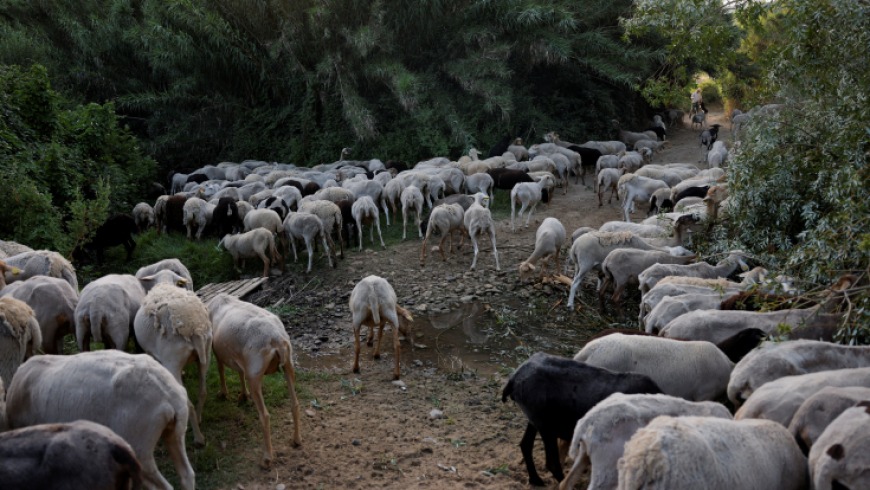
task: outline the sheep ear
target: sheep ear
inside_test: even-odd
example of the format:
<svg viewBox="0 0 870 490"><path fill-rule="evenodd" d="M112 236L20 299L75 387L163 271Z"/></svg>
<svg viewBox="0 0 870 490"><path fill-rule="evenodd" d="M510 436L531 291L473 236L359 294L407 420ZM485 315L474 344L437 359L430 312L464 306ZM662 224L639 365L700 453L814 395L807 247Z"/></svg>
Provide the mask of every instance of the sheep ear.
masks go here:
<svg viewBox="0 0 870 490"><path fill-rule="evenodd" d="M150 275L152 276L148 276L141 278L140 277L140 282L150 282L154 280L154 275Z"/></svg>
<svg viewBox="0 0 870 490"><path fill-rule="evenodd" d="M16 267L12 267L11 269L11 273L14 277L14 275L18 275L23 272L22 271L22 270Z"/></svg>
<svg viewBox="0 0 870 490"><path fill-rule="evenodd" d="M835 460L841 460L845 455L844 447L840 444L834 444L828 448L826 452L829 456Z"/></svg>

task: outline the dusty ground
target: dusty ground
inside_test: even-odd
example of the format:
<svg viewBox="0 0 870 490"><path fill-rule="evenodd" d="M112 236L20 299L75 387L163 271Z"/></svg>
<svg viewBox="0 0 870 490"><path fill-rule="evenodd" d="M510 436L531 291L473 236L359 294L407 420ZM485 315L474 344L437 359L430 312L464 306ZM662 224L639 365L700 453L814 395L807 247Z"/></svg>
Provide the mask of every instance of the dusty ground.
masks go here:
<svg viewBox="0 0 870 490"><path fill-rule="evenodd" d="M507 374L532 353L540 350L563 355L575 353L592 334L625 318L599 309L589 286L578 299L578 312L566 310L567 287L556 284L520 284L516 266L533 251L535 227L547 216L559 217L569 234L579 226L598 226L606 221L622 219L617 201L599 208L588 176L587 187L572 184L567 195L558 194L550 206L539 207L530 227L511 233L509 217L498 221L498 246L502 271L496 273L490 247L485 245L479 258L477 273L466 272L472 257L468 244L445 263L431 255L424 269L419 264L420 241L414 239L383 251L369 248L362 253L349 252L336 270L319 269L309 277L290 275L271 281L266 290L255 294L250 300L281 314L293 339L298 368L309 373L304 389L314 398L303 403L302 447L289 447L291 424L286 406L272 410L273 438L278 457L270 472L255 468L260 446L251 451L250 465L236 480L245 488L274 488L283 484L288 488L526 488L527 476L518 447L526 419L512 401L502 404L500 392ZM393 355L387 334L382 360L373 361L370 348L363 346L360 375L352 374L353 346L347 301L354 282L370 274L382 275L393 284L401 304L414 311L415 350L402 341L402 385L391 382ZM669 130L670 146L655 157L655 163L699 161L698 131L676 127ZM537 442L536 462L542 478L551 477L543 467L543 451ZM723 123L719 139L729 141L728 123ZM721 113L712 112L712 122L722 122ZM429 415L435 408L443 414L436 419ZM643 210L633 216L636 222L643 218Z"/></svg>

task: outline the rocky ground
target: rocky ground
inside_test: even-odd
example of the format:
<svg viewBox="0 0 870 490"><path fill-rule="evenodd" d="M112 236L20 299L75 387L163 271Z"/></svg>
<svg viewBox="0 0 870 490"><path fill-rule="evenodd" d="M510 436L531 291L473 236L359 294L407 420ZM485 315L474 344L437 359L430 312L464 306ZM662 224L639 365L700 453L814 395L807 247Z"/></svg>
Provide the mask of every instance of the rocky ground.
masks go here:
<svg viewBox="0 0 870 490"><path fill-rule="evenodd" d="M569 234L579 226L594 226L622 217L617 201L599 208L589 176L586 185L570 185L567 195L557 194L550 206L540 205L529 227L510 232L510 217L498 219L498 246L501 271L496 271L490 247L483 244L476 272L468 272L473 252L468 244L445 262L430 254L425 267L419 265L420 240L411 240L382 250L369 247L361 253L349 251L335 270L320 264L310 276L288 275L271 280L265 288L247 299L280 315L291 333L299 369L307 373L304 389L312 395L304 407L301 448L289 447L290 414L272 409L273 437L278 456L270 472L254 468L259 451L252 451L250 469L237 476L243 488L274 488L281 485L291 488L526 488L527 477L517 445L525 426L525 418L513 402L502 403L500 390L510 371L536 350L571 356L598 330L636 318L630 300L624 314L611 310L599 311L590 283L578 299L576 312L566 310L567 287L554 281L520 283L516 266L533 251L535 229L546 216L559 217ZM381 361L371 359L371 348L363 346L360 375L351 373L353 346L348 299L355 282L371 273L388 279L398 294L399 303L414 312L413 347L402 341L402 382L392 382L393 353L387 340ZM698 132L685 128L671 128L668 148L656 155L655 163L699 161ZM547 479L540 442L535 449L538 471ZM719 138L728 141L727 122ZM722 122L721 114L713 113L712 122ZM643 209L633 216L636 222L643 218Z"/></svg>

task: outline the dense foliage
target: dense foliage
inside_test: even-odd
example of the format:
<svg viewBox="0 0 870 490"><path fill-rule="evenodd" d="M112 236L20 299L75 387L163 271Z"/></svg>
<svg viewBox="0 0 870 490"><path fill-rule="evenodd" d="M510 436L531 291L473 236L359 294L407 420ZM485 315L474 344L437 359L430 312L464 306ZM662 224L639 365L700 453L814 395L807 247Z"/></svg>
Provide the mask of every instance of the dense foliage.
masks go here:
<svg viewBox="0 0 870 490"><path fill-rule="evenodd" d="M342 147L354 146L353 157L415 161L437 155L454 156L474 145L486 150L507 135L538 138L547 131L557 129L567 140L611 136L608 121L617 115L627 124L648 116L646 104L631 88L655 68L653 49L624 43L618 17L632 13L630 0L537 1L525 0L459 0L298 2L218 0L86 0L59 2L8 1L0 10L0 32L6 41L0 51L0 63L24 63L35 60L47 65L58 86L88 101L114 101L119 112L148 145L147 150L166 167L188 168L218 161L251 158L307 164L336 160Z"/></svg>
<svg viewBox="0 0 870 490"><path fill-rule="evenodd" d="M155 163L142 153L135 138L119 125L113 104L70 104L51 88L46 70L37 64L28 69L12 66L0 67L0 163L0 180L7 183L3 206L0 206L0 237L22 242L34 247L47 247L69 255L73 248L87 238L112 210L129 211L142 193L142 185L153 175Z"/></svg>

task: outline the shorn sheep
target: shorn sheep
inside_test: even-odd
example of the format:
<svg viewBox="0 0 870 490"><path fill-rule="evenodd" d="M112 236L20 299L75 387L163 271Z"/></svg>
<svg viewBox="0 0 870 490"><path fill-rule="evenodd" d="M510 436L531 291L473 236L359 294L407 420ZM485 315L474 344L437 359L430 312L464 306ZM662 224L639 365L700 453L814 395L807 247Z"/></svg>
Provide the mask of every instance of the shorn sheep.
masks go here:
<svg viewBox="0 0 870 490"><path fill-rule="evenodd" d="M635 210L634 202L648 202L655 191L659 189L669 188L668 184L663 181L636 175L630 173L626 173L619 178L618 185L619 194L622 196L624 219L627 222L631 221L629 214Z"/></svg>
<svg viewBox="0 0 870 490"><path fill-rule="evenodd" d="M294 257L294 261L298 261L296 245L296 240L301 239L305 244L308 254L308 263L306 271L307 273L311 272L316 241L318 236L321 238L324 251L328 258L330 267L335 267L334 256L334 250L329 247L326 231L321 220L315 215L303 212L294 212L290 211L284 220L283 227L292 248Z"/></svg>
<svg viewBox="0 0 870 490"><path fill-rule="evenodd" d="M657 385L646 376L633 373L616 373L569 359L542 353L536 353L518 367L511 375L502 391L502 402L513 399L526 416L528 423L519 445L531 484L541 486L545 484L536 471L533 456L535 436L540 432L546 454L546 467L559 482L564 478L556 439L571 440L577 421L598 403L615 393L661 393Z"/></svg>
<svg viewBox="0 0 870 490"><path fill-rule="evenodd" d="M708 342L686 342L652 336L612 334L588 342L579 353L574 356L573 360L617 372L633 372L646 375L660 387L663 393L693 401L708 401L715 400L725 394L733 363L714 345Z"/></svg>
<svg viewBox="0 0 870 490"><path fill-rule="evenodd" d="M610 204L615 194L619 200L618 190L617 189L619 179L621 175L621 171L614 168L604 168L597 174L596 192L598 197L599 207L603 206L602 198L603 194L608 188L612 191L608 200L608 204Z"/></svg>
<svg viewBox="0 0 870 490"><path fill-rule="evenodd" d="M82 290L75 312L76 337L79 350L83 352L90 351L91 340L104 343L106 347L122 350L126 349L135 316L145 296L145 291L139 279L131 275L110 274L94 280Z"/></svg>
<svg viewBox="0 0 870 490"><path fill-rule="evenodd" d="M41 346L42 342L40 327L32 309L25 302L9 297L2 297L0 301L0 381L8 386L16 370L24 361L36 353Z"/></svg>
<svg viewBox="0 0 870 490"><path fill-rule="evenodd" d="M6 489L51 488L103 490L142 488L141 467L131 446L108 427L85 420L79 420L65 424L41 424L0 434L0 480Z"/></svg>
<svg viewBox="0 0 870 490"><path fill-rule="evenodd" d="M523 213L528 209L525 227L528 227L530 219L538 203L542 201L546 202L550 200L546 187L546 183L543 179L542 181L531 183L517 183L511 191L511 230L515 231L514 219L515 213L515 207L518 202L521 206L519 212L519 219L521 222Z"/></svg>
<svg viewBox="0 0 870 490"><path fill-rule="evenodd" d="M147 487L171 490L171 485L159 472L153 454L158 441L162 440L178 474L181 488L191 490L195 489L195 476L185 449L185 435L189 413L185 389L168 370L148 355L133 355L115 350L105 350L68 356L53 355L35 356L20 367L8 389L6 400L7 416L11 429L47 423L62 423L87 420L104 425L122 437L134 450L142 468L142 476Z"/></svg>
<svg viewBox="0 0 870 490"><path fill-rule="evenodd" d="M24 302L32 308L41 331L42 339L41 347L43 352L49 354L57 354L62 353L64 336L75 333L75 311L78 301L78 292L73 290L71 286L62 279L44 276L36 276L27 280L14 283L5 288L0 288L0 297L11 297Z"/></svg>
<svg viewBox="0 0 870 490"><path fill-rule="evenodd" d="M353 372L359 374L360 336L360 330L363 325L368 326L367 345L372 347L374 339L374 328L378 327L377 344L373 355L374 359L379 359L381 342L385 323L390 322L393 331L394 365L393 379L398 380L400 376L400 348L399 333L403 333L413 343L406 325L401 320L414 321L411 313L397 304L397 297L393 288L386 279L371 275L364 278L357 283L351 293L349 301L354 334L355 348Z"/></svg>
<svg viewBox="0 0 870 490"><path fill-rule="evenodd" d="M7 267L4 277L7 284L39 275L62 278L66 281L78 292L79 288L75 270L70 262L59 253L46 250L38 250L36 251L24 252L13 256L7 257L4 261ZM13 274L13 270L18 271Z"/></svg>
<svg viewBox="0 0 870 490"><path fill-rule="evenodd" d="M452 253L453 243L453 233L459 233L461 240L464 240L463 228L464 226L464 208L459 204L441 204L433 208L430 214L425 234L421 248L420 262L421 266L425 266L426 246L430 236L436 231L441 234L441 239L437 248L441 255L443 261L446 261L446 256L444 252L444 243L449 237L450 241L450 250Z"/></svg>
<svg viewBox="0 0 870 490"><path fill-rule="evenodd" d="M274 237L271 231L263 228L256 228L248 232L236 235L227 235L223 237L219 243L219 247L223 247L232 255L235 267L239 271L239 262L241 259L243 265L245 259L259 257L263 262L264 266L263 273L263 277L268 277L269 273L270 265L281 261L282 270L284 264L277 250Z"/></svg>
<svg viewBox="0 0 870 490"><path fill-rule="evenodd" d="M711 417L680 417L660 416L636 432L625 446L623 455L618 464L618 489L679 490L694 490L701 488L712 490L770 490L802 490L807 488L806 460L787 430L778 424L762 420L744 420L740 421Z"/></svg>
<svg viewBox="0 0 870 490"><path fill-rule="evenodd" d="M152 206L144 202L140 202L133 207L132 214L139 232L141 232L155 225L155 214Z"/></svg>
<svg viewBox="0 0 870 490"><path fill-rule="evenodd" d="M402 239L406 240L406 228L408 213L414 211L419 238L423 238L420 228L424 199L422 193L416 186L410 185L403 190L400 197L403 219L403 234ZM488 177L488 174L482 173L474 175ZM491 186L491 177L490 179L490 188Z"/></svg>
<svg viewBox="0 0 870 490"><path fill-rule="evenodd" d="M497 247L496 249L496 228L489 209L488 210L489 198L485 193L478 193L474 195L475 201L463 215L464 226L468 233L473 247L474 255L470 270L475 270L479 251L477 240L478 236L488 233L490 237L495 264L496 271L500 270Z"/></svg>
<svg viewBox="0 0 870 490"><path fill-rule="evenodd" d="M293 426L292 443L297 446L301 444L300 429L300 407L295 391L295 372L290 339L280 319L266 310L224 293L214 297L207 305L213 328L213 347L223 396L228 397L224 368L226 366L239 373L242 390L241 399L247 398L246 382L257 410L264 436L265 446L261 465L267 467L271 464L273 453L269 423L270 416L264 402L262 391L263 377L282 368L291 403Z"/></svg>
<svg viewBox="0 0 870 490"><path fill-rule="evenodd" d="M196 362L199 372L199 389L196 410L189 400L190 419L194 432L194 440L197 445L204 445L205 441L200 426L206 394L206 380L212 342L212 330L208 312L200 299L191 291L164 283L156 286L149 291L134 318L134 329L138 343L144 351L154 357L173 374L179 383L183 385L182 372L185 366L192 361Z"/></svg>
<svg viewBox="0 0 870 490"><path fill-rule="evenodd" d="M870 415L870 399L859 402L856 406L845 411L832 421L816 442L809 454L809 467L814 488L818 490L863 489L870 488Z"/></svg>
<svg viewBox="0 0 870 490"><path fill-rule="evenodd" d="M382 249L386 249L382 236L380 226L378 209L371 197L364 195L355 200L352 206L352 213L357 225L359 240L359 251L362 251L363 245L363 225L368 224L370 227L370 238L373 245L375 243L373 236L375 228L378 234Z"/></svg>
<svg viewBox="0 0 870 490"><path fill-rule="evenodd" d="M701 416L731 419L731 414L724 405L714 402L691 402L680 398L659 394L630 394L615 393L598 404L579 420L576 426L569 450L573 465L569 473L559 486L559 490L573 490L587 467L591 469L589 488L597 490L616 490L618 481L617 462L622 457L625 444L638 429L642 428L658 416Z"/></svg>
<svg viewBox="0 0 870 490"><path fill-rule="evenodd" d="M548 263L552 262L554 271L558 268L560 252L565 240L566 234L566 230L560 221L557 218L547 217L538 228L536 232L535 247L531 255L519 265L519 274L521 280L526 280L528 276L536 270L535 264L539 260L541 261L540 272L540 276L543 277Z"/></svg>
<svg viewBox="0 0 870 490"><path fill-rule="evenodd" d="M628 285L638 283L638 275L651 266L657 264L687 264L695 260L696 256L692 255L686 256L674 256L667 252L655 250L618 249L610 252L600 266L605 279L599 291L599 300L603 301L607 291L613 285L613 293L611 300L615 303L619 303L622 298L622 294Z"/></svg>
<svg viewBox="0 0 870 490"><path fill-rule="evenodd" d="M830 423L846 410L854 406L861 401L870 400L870 388L857 386L851 387L832 387L824 388L804 401L794 415L788 428L806 455Z"/></svg>

